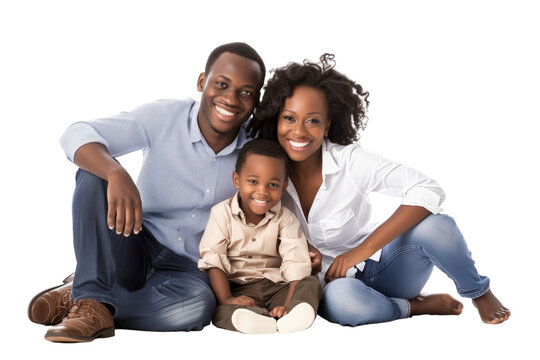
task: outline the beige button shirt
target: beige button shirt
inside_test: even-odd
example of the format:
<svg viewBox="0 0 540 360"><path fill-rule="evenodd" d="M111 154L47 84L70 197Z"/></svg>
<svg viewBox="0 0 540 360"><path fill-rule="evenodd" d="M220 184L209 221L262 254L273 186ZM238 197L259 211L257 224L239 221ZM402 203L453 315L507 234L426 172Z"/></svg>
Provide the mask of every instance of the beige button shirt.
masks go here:
<svg viewBox="0 0 540 360"><path fill-rule="evenodd" d="M236 283L246 283L259 279L266 278L276 283L299 280L311 274L311 268L306 239L299 227L299 222L293 213L279 203L266 213L264 218L256 225L246 223L245 215L239 206L238 193L231 199L225 200L212 208L208 223L200 244L201 258L198 263L199 269L219 268L227 274L229 280Z"/></svg>

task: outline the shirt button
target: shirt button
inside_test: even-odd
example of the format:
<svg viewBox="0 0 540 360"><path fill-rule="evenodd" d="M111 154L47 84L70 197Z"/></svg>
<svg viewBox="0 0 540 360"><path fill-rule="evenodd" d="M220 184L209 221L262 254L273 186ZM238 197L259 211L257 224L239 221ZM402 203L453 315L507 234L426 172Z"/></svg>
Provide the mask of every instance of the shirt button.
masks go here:
<svg viewBox="0 0 540 360"><path fill-rule="evenodd" d="M210 193L211 190L210 189L206 189L206 193Z"/></svg>
<svg viewBox="0 0 540 360"><path fill-rule="evenodd" d="M215 158L213 158L212 161L215 162L218 160Z"/></svg>
<svg viewBox="0 0 540 360"><path fill-rule="evenodd" d="M180 237L178 237L178 240L181 241L183 239Z"/></svg>
<svg viewBox="0 0 540 360"><path fill-rule="evenodd" d="M252 256L250 255L249 254L248 259L252 259Z"/></svg>
<svg viewBox="0 0 540 360"><path fill-rule="evenodd" d="M196 216L196 214L192 214L192 218L195 218Z"/></svg>
<svg viewBox="0 0 540 360"><path fill-rule="evenodd" d="M253 243L254 242L256 241L256 238L253 238L251 239Z"/></svg>

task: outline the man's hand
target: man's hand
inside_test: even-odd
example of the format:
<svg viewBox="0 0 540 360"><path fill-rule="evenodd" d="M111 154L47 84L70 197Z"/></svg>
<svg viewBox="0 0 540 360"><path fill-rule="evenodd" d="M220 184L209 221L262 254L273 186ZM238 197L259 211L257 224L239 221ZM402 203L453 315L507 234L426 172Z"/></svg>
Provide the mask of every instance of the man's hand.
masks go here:
<svg viewBox="0 0 540 360"><path fill-rule="evenodd" d="M280 318L287 314L287 311L285 306L275 306L270 312L270 316L274 318Z"/></svg>
<svg viewBox="0 0 540 360"><path fill-rule="evenodd" d="M221 303L224 304L233 304L247 306L254 306L256 305L254 300L250 297L245 295L240 295L242 296L234 297L232 296L226 299Z"/></svg>
<svg viewBox="0 0 540 360"><path fill-rule="evenodd" d="M354 257L350 252L346 252L336 257L333 262L328 269L325 275L325 279L326 283L328 283L335 279L342 278L346 277L347 270L358 263L354 258Z"/></svg>
<svg viewBox="0 0 540 360"><path fill-rule="evenodd" d="M108 205L107 224L111 230L116 229L117 234L124 234L126 237L130 235L132 231L137 235L142 229L142 205L140 195L136 186L128 173L123 168L119 171L116 171L108 176L108 186L107 193Z"/></svg>
<svg viewBox="0 0 540 360"><path fill-rule="evenodd" d="M311 275L315 275L316 274L322 270L322 256L318 249L317 249L310 244L308 243L309 256L310 256L312 270Z"/></svg>

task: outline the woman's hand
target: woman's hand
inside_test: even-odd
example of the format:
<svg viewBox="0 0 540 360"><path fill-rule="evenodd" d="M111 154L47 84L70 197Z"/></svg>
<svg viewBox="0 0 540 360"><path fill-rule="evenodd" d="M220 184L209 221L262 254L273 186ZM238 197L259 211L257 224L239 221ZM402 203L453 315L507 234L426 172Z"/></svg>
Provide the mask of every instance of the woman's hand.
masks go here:
<svg viewBox="0 0 540 360"><path fill-rule="evenodd" d="M287 311L285 306L276 306L269 313L271 317L276 318L280 318L287 314Z"/></svg>
<svg viewBox="0 0 540 360"><path fill-rule="evenodd" d="M226 299L221 303L224 304L233 304L245 306L254 306L256 305L254 300L250 297L245 295L243 295L236 297L232 296Z"/></svg>
<svg viewBox="0 0 540 360"><path fill-rule="evenodd" d="M326 283L328 283L336 279L345 277L348 269L360 262L356 260L354 254L350 251L340 255L335 258L333 262L328 269L325 275L325 279Z"/></svg>
<svg viewBox="0 0 540 360"><path fill-rule="evenodd" d="M309 257L310 255L311 264L312 272L311 270L311 275L315 275L316 274L322 270L322 256L318 249L315 248L315 247L308 243Z"/></svg>

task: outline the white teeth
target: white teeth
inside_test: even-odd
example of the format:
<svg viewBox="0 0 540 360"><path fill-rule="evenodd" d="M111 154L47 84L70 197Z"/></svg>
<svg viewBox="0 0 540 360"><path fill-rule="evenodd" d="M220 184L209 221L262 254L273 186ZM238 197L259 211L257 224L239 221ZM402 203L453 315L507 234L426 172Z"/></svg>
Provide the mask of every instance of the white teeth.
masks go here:
<svg viewBox="0 0 540 360"><path fill-rule="evenodd" d="M300 148L307 146L310 143L308 142L298 142L290 140L289 139L290 144L295 147Z"/></svg>
<svg viewBox="0 0 540 360"><path fill-rule="evenodd" d="M218 112L223 115L228 116L233 116L234 114L233 112L225 111L227 110L223 109L216 105L215 107Z"/></svg>
<svg viewBox="0 0 540 360"><path fill-rule="evenodd" d="M255 199L252 199L255 203L260 204L265 204L269 201L263 201Z"/></svg>

